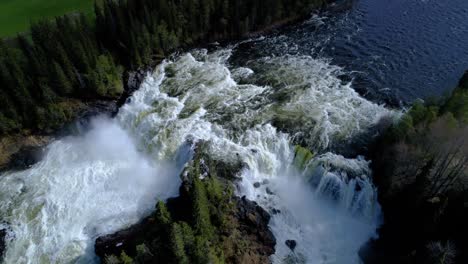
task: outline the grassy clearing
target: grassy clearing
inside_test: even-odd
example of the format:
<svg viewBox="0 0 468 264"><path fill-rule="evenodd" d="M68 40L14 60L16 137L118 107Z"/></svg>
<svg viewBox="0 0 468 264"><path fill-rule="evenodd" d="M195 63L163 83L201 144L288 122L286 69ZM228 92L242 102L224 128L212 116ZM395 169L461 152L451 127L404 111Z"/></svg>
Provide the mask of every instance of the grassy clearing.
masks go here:
<svg viewBox="0 0 468 264"><path fill-rule="evenodd" d="M15 35L20 32L28 31L29 27L31 21L35 21L42 18L50 18L74 11L82 11L86 13L92 13L94 0L0 0L0 37L10 37Z"/></svg>

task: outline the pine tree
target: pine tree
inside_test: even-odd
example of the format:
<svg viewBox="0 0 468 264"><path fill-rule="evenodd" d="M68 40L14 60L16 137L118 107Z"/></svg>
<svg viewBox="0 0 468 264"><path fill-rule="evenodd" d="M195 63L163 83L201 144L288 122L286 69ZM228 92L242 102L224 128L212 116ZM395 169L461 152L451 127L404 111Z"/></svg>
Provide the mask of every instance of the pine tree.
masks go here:
<svg viewBox="0 0 468 264"><path fill-rule="evenodd" d="M73 88L71 83L60 65L55 61L53 62L52 71L52 81L54 85L54 87L58 94L62 95L63 96L71 95L73 92Z"/></svg>
<svg viewBox="0 0 468 264"><path fill-rule="evenodd" d="M22 117L21 122L27 125L31 125L33 121L30 114L30 109L34 104L29 92L26 86L24 78L18 64L17 65L17 60L10 58L6 61L0 61L0 81L1 79L3 84L2 90L6 92L13 100L15 107L17 110L16 112Z"/></svg>
<svg viewBox="0 0 468 264"><path fill-rule="evenodd" d="M120 95L123 91L123 86L122 82L121 77L122 70L114 64L111 57L107 55L101 55L97 58L96 65L96 69L91 72L92 80L92 85L95 90L96 94L100 96L110 96L112 97Z"/></svg>
<svg viewBox="0 0 468 264"><path fill-rule="evenodd" d="M188 264L190 263L185 251L183 232L181 228L177 223L173 223L172 227L170 240L171 244L172 251L175 257L176 262L182 264Z"/></svg>
<svg viewBox="0 0 468 264"><path fill-rule="evenodd" d="M41 77L46 75L46 67L44 67L44 64L40 61L40 57L36 53L33 46L31 44L23 35L19 35L18 38L18 42L20 47L28 60L28 70L30 71L30 75L36 78Z"/></svg>
<svg viewBox="0 0 468 264"><path fill-rule="evenodd" d="M161 225L169 227L172 222L170 214L164 202L160 201L159 201L156 206L156 219Z"/></svg>
<svg viewBox="0 0 468 264"><path fill-rule="evenodd" d="M205 187L202 181L198 177L194 177L193 182L193 191L192 195L193 203L193 209L194 217L193 215L195 231L202 236L207 240L211 239L214 231L211 224L209 206L209 202L207 196Z"/></svg>
<svg viewBox="0 0 468 264"><path fill-rule="evenodd" d="M59 62L63 72L71 86L77 85L76 84L76 77L75 70L72 63L65 50L61 44L57 44L55 50L56 60L54 61Z"/></svg>

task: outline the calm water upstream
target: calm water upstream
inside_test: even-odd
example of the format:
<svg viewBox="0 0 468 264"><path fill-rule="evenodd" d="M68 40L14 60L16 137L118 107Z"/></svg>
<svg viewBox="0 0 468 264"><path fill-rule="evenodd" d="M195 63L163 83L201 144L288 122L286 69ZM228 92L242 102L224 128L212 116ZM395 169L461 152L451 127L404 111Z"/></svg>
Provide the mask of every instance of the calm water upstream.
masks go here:
<svg viewBox="0 0 468 264"><path fill-rule="evenodd" d="M332 64L341 66L347 73L345 79L353 78L353 88L370 100L387 103L396 106L410 102L416 99L442 95L454 88L464 71L468 69L468 1L464 0L356 0L348 12L320 14L302 25L283 31L275 37L257 42L239 54L241 60L258 56L275 56L287 54L309 55L315 58L328 58Z"/></svg>

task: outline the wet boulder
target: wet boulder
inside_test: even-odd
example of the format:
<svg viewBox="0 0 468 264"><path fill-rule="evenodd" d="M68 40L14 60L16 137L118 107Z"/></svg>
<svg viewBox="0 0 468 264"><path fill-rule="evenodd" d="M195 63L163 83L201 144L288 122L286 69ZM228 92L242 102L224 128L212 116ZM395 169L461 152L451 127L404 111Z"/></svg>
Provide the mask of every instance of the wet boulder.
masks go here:
<svg viewBox="0 0 468 264"><path fill-rule="evenodd" d="M272 214L277 215L275 214L280 214L281 212L281 210L274 208L272 210Z"/></svg>
<svg viewBox="0 0 468 264"><path fill-rule="evenodd" d="M288 245L288 249L289 248L293 251L294 251L297 245L297 242L294 240L286 240L285 243L287 247Z"/></svg>
<svg viewBox="0 0 468 264"><path fill-rule="evenodd" d="M0 261L4 260L3 259L3 255L5 251L6 247L6 239L7 231L4 229L0 229Z"/></svg>
<svg viewBox="0 0 468 264"><path fill-rule="evenodd" d="M274 193L268 186L266 189L267 194L270 195L274 195Z"/></svg>

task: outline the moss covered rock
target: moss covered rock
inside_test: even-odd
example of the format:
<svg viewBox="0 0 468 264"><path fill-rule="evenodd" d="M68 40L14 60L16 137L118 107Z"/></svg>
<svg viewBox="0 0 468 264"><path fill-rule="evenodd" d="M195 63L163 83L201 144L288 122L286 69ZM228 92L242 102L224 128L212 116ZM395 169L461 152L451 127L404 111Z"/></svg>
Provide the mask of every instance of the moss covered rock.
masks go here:
<svg viewBox="0 0 468 264"><path fill-rule="evenodd" d="M310 161L315 155L309 150L299 145L296 145L295 148L295 154L293 163L296 168L301 171L303 171L306 167Z"/></svg>

